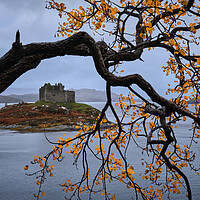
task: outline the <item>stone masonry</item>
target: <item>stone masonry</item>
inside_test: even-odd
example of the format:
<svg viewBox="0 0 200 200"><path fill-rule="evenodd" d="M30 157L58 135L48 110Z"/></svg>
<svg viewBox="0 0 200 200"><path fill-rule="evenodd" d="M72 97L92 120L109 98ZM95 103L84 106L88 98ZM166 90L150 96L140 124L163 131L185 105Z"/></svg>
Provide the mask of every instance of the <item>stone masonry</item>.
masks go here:
<svg viewBox="0 0 200 200"><path fill-rule="evenodd" d="M62 103L71 102L75 102L75 91L65 90L64 91L64 86L60 83L53 85L45 83L44 86L39 89L39 99L42 100L49 102L64 102Z"/></svg>

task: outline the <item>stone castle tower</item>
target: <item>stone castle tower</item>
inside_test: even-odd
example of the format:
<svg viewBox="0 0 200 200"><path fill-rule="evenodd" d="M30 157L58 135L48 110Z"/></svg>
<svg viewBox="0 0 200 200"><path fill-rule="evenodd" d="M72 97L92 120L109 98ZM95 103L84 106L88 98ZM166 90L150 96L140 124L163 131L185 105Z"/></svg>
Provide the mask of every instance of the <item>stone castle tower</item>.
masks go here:
<svg viewBox="0 0 200 200"><path fill-rule="evenodd" d="M50 102L64 102L62 103L71 102L75 102L75 91L65 90L64 91L64 86L60 83L53 85L45 83L44 86L39 89L39 100L42 100Z"/></svg>

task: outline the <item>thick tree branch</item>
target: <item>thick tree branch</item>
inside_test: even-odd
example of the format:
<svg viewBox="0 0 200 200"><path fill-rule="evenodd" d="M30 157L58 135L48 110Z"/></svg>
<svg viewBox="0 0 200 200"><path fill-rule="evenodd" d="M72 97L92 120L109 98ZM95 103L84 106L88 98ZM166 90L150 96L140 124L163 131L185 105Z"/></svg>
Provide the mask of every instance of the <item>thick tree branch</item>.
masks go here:
<svg viewBox="0 0 200 200"><path fill-rule="evenodd" d="M23 74L29 70L37 67L39 64L41 60L42 59L38 56L27 56L18 61L19 62L7 70L1 73L0 82L0 88L3 90L7 88L10 85L18 78Z"/></svg>
<svg viewBox="0 0 200 200"><path fill-rule="evenodd" d="M180 108L174 103L160 96L154 89L151 85L151 84L146 81L141 75L137 74L128 75L123 77L118 77L108 71L104 64L102 56L100 51L93 38L86 33L82 33L85 34L85 40L86 44L89 48L91 50L96 69L99 74L105 80L112 86L122 86L127 87L133 84L135 84L143 90L151 99L153 101L157 103L162 106L165 106L169 114L173 113L171 112L176 112L185 116L187 116L191 118L200 125L200 118L199 118L187 111L181 108Z"/></svg>
<svg viewBox="0 0 200 200"><path fill-rule="evenodd" d="M80 32L68 38L57 42L47 43L34 43L22 46L14 47L4 56L0 60L0 71L1 75L0 82L0 92L4 91L7 87L13 83L17 78L27 71L34 68L39 64L41 60L57 56L72 55L83 55L81 56L91 55L94 61L96 69L100 76L105 80L112 86L122 86L127 87L133 84L135 84L140 88L155 102L162 106L165 106L169 114L176 112L183 115L187 116L193 119L200 125L200 119L194 115L187 111L179 107L172 102L160 96L154 89L142 76L138 74L134 74L122 77L117 77L106 68L102 54L99 47L93 38L85 32ZM83 49L78 51L74 50L80 46L78 45L82 45Z"/></svg>
<svg viewBox="0 0 200 200"><path fill-rule="evenodd" d="M21 75L27 71L36 67L37 67L35 60L37 60L38 65L41 60L51 58L58 56L71 55L88 56L92 55L89 49L83 42L83 38L79 36L83 33L81 32L66 39L55 42L35 43L24 45L20 44L20 35L18 30L16 36L16 41L13 43L12 47L4 56L0 58L0 93L4 91L9 85ZM122 60L129 61L135 60L139 58L141 54L138 51L134 52L117 52L105 49L105 42L97 42L97 44L102 53L103 57L107 62L111 61L115 61L117 63ZM29 60L30 66L27 62L25 66L24 65L25 60ZM5 77L9 77L10 80L5 82ZM20 73L16 73L17 70Z"/></svg>

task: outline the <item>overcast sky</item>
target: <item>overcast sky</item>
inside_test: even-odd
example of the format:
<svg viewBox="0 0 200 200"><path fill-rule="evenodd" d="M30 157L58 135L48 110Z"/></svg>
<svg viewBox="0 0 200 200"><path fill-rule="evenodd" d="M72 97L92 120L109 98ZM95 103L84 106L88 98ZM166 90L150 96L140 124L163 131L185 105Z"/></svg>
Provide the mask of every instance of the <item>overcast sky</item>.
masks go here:
<svg viewBox="0 0 200 200"><path fill-rule="evenodd" d="M35 42L46 42L59 40L64 38L53 38L58 26L58 23L60 19L55 11L45 9L45 0L5 0L7 1L0 0L0 16L1 14L0 23L0 56L4 55L11 47L14 41L16 32L19 28L21 35L21 42L24 44ZM9 88L21 88L30 89L30 93L37 91L44 83L48 82L53 84L59 82L64 84L66 89L72 88L76 89L87 88L99 90L105 90L105 82L96 72L91 58L85 58L74 56L64 56L42 61L40 65L37 68L26 73L16 80ZM168 87L168 83L171 79L170 77L166 77L162 71L162 66L166 65L167 57L165 52L160 50L152 52L146 51L143 56L144 63L140 61L122 64L126 73L139 73L151 83L160 94L164 95ZM121 87L116 91L116 87L113 91L119 93L123 91ZM10 92L8 88L7 93Z"/></svg>

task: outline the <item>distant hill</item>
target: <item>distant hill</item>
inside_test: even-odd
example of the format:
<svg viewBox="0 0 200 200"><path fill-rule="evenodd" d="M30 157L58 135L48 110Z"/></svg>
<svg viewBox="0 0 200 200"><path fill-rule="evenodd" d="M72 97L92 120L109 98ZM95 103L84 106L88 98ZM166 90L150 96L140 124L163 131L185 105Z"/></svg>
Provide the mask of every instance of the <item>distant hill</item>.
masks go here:
<svg viewBox="0 0 200 200"><path fill-rule="evenodd" d="M105 102L106 100L106 92L104 91L100 91L93 89L77 89L79 90L75 90L76 100L76 102ZM19 102L35 102L39 100L39 94L35 93L31 94L22 94L24 95L18 94L12 94L5 96L5 95L3 96L9 98L18 99L12 103ZM112 94L112 100L113 102L117 102L120 96L119 94L113 93ZM2 103L6 103L7 101L2 98L0 98L0 100Z"/></svg>
<svg viewBox="0 0 200 200"><path fill-rule="evenodd" d="M13 97L0 95L0 103L16 103L23 102L23 100L19 98L15 98Z"/></svg>
<svg viewBox="0 0 200 200"><path fill-rule="evenodd" d="M13 94L21 95L26 94L36 94L38 93L38 89L34 88L16 88L11 87L7 88L4 92L3 91L1 95L7 96Z"/></svg>
<svg viewBox="0 0 200 200"><path fill-rule="evenodd" d="M187 103L192 104L197 104L198 103L195 99L191 99L187 101L189 102Z"/></svg>
<svg viewBox="0 0 200 200"><path fill-rule="evenodd" d="M80 90L75 90L76 97L76 101L79 102L105 102L106 100L106 95L105 91L98 91L94 89L78 89ZM112 93L112 100L114 101L118 101L119 95L115 93Z"/></svg>
<svg viewBox="0 0 200 200"><path fill-rule="evenodd" d="M39 95L37 94L26 94L20 95L12 94L7 96L9 97L22 99L23 102L35 102L39 100Z"/></svg>
<svg viewBox="0 0 200 200"><path fill-rule="evenodd" d="M105 91L98 91L94 89L78 89L80 90L75 90L76 100L76 102L105 102L106 100L106 98ZM39 100L39 94L26 94L20 95L13 94L6 96L7 97L19 99L24 102L35 102ZM117 101L119 97L119 95L115 93L112 93L112 97L113 101Z"/></svg>

